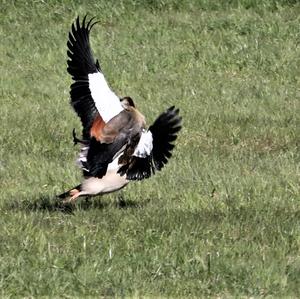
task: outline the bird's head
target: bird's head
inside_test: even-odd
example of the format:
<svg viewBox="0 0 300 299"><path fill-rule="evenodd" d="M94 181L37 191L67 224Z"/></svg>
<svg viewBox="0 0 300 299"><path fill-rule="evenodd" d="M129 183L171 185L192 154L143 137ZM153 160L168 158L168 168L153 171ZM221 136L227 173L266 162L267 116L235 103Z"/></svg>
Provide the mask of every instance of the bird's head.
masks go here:
<svg viewBox="0 0 300 299"><path fill-rule="evenodd" d="M131 107L135 108L135 105L132 99L133 98L128 97L124 97L120 99L121 104L124 109L129 109Z"/></svg>

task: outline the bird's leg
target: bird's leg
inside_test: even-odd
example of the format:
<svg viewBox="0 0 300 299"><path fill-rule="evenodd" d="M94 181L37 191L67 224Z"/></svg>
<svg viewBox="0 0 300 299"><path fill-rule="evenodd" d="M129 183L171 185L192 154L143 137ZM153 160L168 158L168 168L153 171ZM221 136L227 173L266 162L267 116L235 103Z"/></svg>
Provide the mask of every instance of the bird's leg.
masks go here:
<svg viewBox="0 0 300 299"><path fill-rule="evenodd" d="M84 145L88 145L88 141L82 140L78 138L77 139L75 128L74 128L72 132L74 146L75 145L78 143L80 143Z"/></svg>
<svg viewBox="0 0 300 299"><path fill-rule="evenodd" d="M74 189L70 190L69 194L71 197L63 201L65 203L70 203L74 204L77 199L81 194L81 192L77 189Z"/></svg>

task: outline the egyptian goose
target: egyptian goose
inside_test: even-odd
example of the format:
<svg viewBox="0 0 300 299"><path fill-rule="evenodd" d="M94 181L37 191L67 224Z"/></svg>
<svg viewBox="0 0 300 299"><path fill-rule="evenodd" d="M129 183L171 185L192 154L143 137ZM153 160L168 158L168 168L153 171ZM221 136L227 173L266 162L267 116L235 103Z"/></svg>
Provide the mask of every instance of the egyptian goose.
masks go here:
<svg viewBox="0 0 300 299"><path fill-rule="evenodd" d="M90 45L89 36L91 29L98 22L93 22L94 17L87 22L85 16L81 24L78 16L72 26L67 44L68 66L67 70L74 81L70 89L71 104L81 120L83 128L82 133L82 139L78 139L73 129L73 142L82 145L77 162L82 169L84 178L82 184L58 196L69 202L73 202L80 196L89 196L112 192L120 189L127 185L130 180L140 180L150 177L157 170L161 170L171 156L171 152L174 147L172 143L177 138L177 134L181 128L181 118L179 114L179 110L172 106L160 115L150 127L146 129L145 117L137 110L133 101L130 97L119 98L109 87L104 77L98 60L94 59Z"/></svg>

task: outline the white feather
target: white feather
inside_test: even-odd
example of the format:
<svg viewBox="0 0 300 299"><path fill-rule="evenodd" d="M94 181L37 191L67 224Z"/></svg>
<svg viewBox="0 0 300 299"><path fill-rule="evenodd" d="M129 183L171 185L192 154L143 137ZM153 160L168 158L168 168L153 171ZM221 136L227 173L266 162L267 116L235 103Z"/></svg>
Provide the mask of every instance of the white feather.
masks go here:
<svg viewBox="0 0 300 299"><path fill-rule="evenodd" d="M152 151L153 147L153 137L151 132L149 131L143 131L141 137L135 150L133 154L134 156L142 158L146 158L145 157L150 155Z"/></svg>
<svg viewBox="0 0 300 299"><path fill-rule="evenodd" d="M82 169L87 171L88 170L84 167L84 163L86 163L87 159L87 155L89 148L89 146L82 146L80 150L79 156L78 157L76 161L76 164Z"/></svg>
<svg viewBox="0 0 300 299"><path fill-rule="evenodd" d="M108 164L108 170L107 168L108 172L110 170L118 170L119 168L118 160L119 160L120 155L118 155L112 162Z"/></svg>
<svg viewBox="0 0 300 299"><path fill-rule="evenodd" d="M88 75L89 79L89 86L93 100L94 100L96 107L102 118L106 123L115 116L120 113L123 109L119 99L113 91L109 87L107 83L103 74L99 72Z"/></svg>

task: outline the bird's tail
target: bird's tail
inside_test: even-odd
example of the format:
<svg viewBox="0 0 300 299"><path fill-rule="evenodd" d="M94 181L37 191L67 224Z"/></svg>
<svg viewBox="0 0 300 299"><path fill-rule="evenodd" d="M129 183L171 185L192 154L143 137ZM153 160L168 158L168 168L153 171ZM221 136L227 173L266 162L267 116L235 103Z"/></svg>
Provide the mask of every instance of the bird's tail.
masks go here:
<svg viewBox="0 0 300 299"><path fill-rule="evenodd" d="M77 190L81 191L81 185L82 184L78 185L75 187L59 195L57 195L58 198L63 199L64 199L70 196L70 191L75 190L73 189L77 189Z"/></svg>

